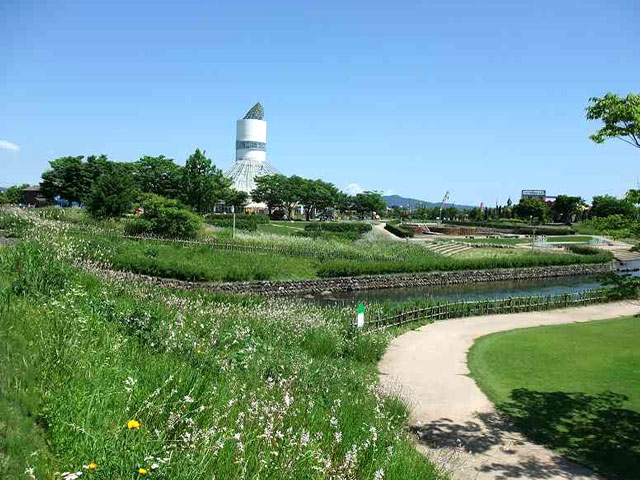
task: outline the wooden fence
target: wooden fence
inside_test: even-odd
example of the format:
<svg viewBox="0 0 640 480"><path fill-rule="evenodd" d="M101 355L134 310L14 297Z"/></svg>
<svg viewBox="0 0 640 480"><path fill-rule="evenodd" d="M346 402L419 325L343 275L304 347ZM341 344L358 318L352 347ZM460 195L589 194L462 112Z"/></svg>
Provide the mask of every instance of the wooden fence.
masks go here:
<svg viewBox="0 0 640 480"><path fill-rule="evenodd" d="M435 321L453 318L486 315L548 310L567 307L601 303L608 301L608 297L604 289L595 289L577 293L546 296L511 297L499 299L491 299L479 301L442 302L425 307L394 311L391 315L383 311L366 312L365 317L365 333L370 333L392 327L405 325L413 322L427 320Z"/></svg>

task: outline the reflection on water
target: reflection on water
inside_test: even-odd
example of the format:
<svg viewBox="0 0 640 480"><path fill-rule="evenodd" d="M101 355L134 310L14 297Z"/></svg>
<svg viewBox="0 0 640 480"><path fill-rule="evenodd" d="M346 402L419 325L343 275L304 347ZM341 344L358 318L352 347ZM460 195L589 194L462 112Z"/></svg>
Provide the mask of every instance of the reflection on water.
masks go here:
<svg viewBox="0 0 640 480"><path fill-rule="evenodd" d="M441 286L369 290L346 292L333 292L329 295L306 296L309 300L323 303L344 302L355 302L363 300L369 302L380 302L387 301L396 302L429 299L455 301L466 300L495 299L509 297L524 296L555 295L567 293L575 293L599 287L600 285L596 276L573 276L569 277L550 278L531 280L509 281L475 283Z"/></svg>

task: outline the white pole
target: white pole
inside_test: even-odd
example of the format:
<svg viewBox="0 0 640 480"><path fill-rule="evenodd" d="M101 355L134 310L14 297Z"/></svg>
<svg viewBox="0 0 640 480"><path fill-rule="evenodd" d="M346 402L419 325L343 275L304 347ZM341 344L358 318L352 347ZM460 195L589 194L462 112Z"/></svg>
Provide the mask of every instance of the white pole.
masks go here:
<svg viewBox="0 0 640 480"><path fill-rule="evenodd" d="M235 206L232 205L233 220L232 237L233 238L235 238L236 223Z"/></svg>

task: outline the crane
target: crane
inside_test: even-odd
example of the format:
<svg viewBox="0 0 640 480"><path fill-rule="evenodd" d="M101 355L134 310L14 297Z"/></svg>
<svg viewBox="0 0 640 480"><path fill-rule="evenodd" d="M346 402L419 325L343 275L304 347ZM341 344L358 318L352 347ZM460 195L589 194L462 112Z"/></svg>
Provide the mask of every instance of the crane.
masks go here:
<svg viewBox="0 0 640 480"><path fill-rule="evenodd" d="M450 193L451 192L447 191L446 192L441 203L440 208L439 214L440 222L442 222L442 212L446 202L449 198Z"/></svg>

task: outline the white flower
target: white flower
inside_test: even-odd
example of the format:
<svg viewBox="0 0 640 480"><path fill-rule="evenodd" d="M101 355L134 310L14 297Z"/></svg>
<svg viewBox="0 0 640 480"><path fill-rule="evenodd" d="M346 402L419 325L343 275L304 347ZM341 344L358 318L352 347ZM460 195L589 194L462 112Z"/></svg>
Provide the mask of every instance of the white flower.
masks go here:
<svg viewBox="0 0 640 480"><path fill-rule="evenodd" d="M384 476L384 472L383 468L381 468L375 472L374 475L374 480L383 480Z"/></svg>
<svg viewBox="0 0 640 480"><path fill-rule="evenodd" d="M334 435L335 443L341 443L342 439L342 433L340 432L335 432Z"/></svg>
<svg viewBox="0 0 640 480"><path fill-rule="evenodd" d="M183 400L184 400L185 403L193 403L194 401L194 399L188 395L186 395Z"/></svg>
<svg viewBox="0 0 640 480"><path fill-rule="evenodd" d="M284 401L287 407L289 407L291 404L293 400L293 397L290 396L288 392L287 392L284 397Z"/></svg>

